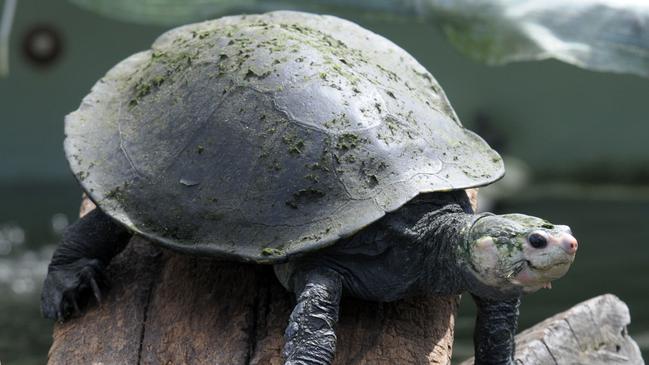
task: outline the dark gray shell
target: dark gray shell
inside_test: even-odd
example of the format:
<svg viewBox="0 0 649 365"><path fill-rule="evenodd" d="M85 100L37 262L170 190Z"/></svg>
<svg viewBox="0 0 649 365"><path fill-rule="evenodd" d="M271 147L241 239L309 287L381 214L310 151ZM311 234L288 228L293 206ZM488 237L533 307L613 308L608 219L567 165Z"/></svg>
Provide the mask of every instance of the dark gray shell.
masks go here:
<svg viewBox="0 0 649 365"><path fill-rule="evenodd" d="M463 128L435 79L408 53L382 37L340 18L295 12L276 12L261 15L228 17L185 26L164 33L148 51L135 54L115 66L95 86L76 111L67 116L65 150L72 169L89 195L103 210L133 230L164 245L182 251L273 263L327 245L364 227L421 193L482 186L498 179L504 174L501 158L479 137Z"/></svg>

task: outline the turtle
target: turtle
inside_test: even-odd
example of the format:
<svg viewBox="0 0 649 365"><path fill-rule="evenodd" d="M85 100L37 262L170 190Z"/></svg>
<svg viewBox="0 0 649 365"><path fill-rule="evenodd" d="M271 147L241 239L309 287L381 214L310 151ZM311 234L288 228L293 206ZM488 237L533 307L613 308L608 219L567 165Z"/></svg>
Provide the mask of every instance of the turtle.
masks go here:
<svg viewBox="0 0 649 365"><path fill-rule="evenodd" d="M279 10L265 14L230 16L174 28L156 39L150 50L137 53L117 64L95 84L78 109L65 117L65 150L73 174L97 208L67 228L49 266L40 302L44 317L63 320L80 314L94 293L98 302L106 288L105 268L134 235L180 253L271 265L283 287L295 294L296 302L285 331L284 364L330 364L335 354L335 328L342 294L383 303L413 296L471 293L478 307L475 340L476 364L512 363L520 297L564 276L574 259L578 244L568 227L523 214L474 213L465 190L494 183L505 174L502 159L481 137L464 128L436 79L407 52L385 38L339 17Z"/></svg>

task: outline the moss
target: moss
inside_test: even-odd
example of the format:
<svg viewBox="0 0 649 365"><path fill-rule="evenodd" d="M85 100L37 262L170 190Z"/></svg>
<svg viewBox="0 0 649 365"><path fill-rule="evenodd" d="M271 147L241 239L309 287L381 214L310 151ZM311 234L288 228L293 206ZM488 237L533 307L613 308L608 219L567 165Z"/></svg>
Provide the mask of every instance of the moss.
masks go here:
<svg viewBox="0 0 649 365"><path fill-rule="evenodd" d="M336 118L334 118L330 120L323 123L324 127L331 129L333 128L336 123Z"/></svg>
<svg viewBox="0 0 649 365"><path fill-rule="evenodd" d="M294 154L301 154L302 152L302 150L301 150L304 146L304 142L302 141L298 141L295 145L289 148L289 153Z"/></svg>
<svg viewBox="0 0 649 365"><path fill-rule="evenodd" d="M210 34L210 32L208 31L199 32L193 31L190 33L192 34L192 38L196 38L203 39L207 38Z"/></svg>
<svg viewBox="0 0 649 365"><path fill-rule="evenodd" d="M355 134L351 133L344 133L338 137L338 139L335 148L339 150L345 151L350 150L357 147L362 140Z"/></svg>
<svg viewBox="0 0 649 365"><path fill-rule="evenodd" d="M390 70L386 69L386 68L379 64L376 64L376 67L380 70L386 75L387 75L389 79L396 82L400 82L401 78L394 72Z"/></svg>
<svg viewBox="0 0 649 365"><path fill-rule="evenodd" d="M313 174L308 174L304 176L304 178L314 183L318 183L319 181L319 179L317 175Z"/></svg>
<svg viewBox="0 0 649 365"><path fill-rule="evenodd" d="M296 154L301 154L305 144L304 140L303 140L292 134L287 134L282 137L282 140L284 144L288 145L288 152L291 154L298 155Z"/></svg>
<svg viewBox="0 0 649 365"><path fill-rule="evenodd" d="M141 103L142 99L156 91L166 82L176 74L192 66L194 58L198 56L200 50L194 50L190 52L182 51L175 53L169 53L158 50L151 52L151 57L148 63L144 65L140 72L141 76L133 86L133 91L131 99L129 102L129 107L134 107Z"/></svg>
<svg viewBox="0 0 649 365"><path fill-rule="evenodd" d="M344 161L348 163L352 163L356 162L356 157L354 155L350 154L344 157Z"/></svg>
<svg viewBox="0 0 649 365"><path fill-rule="evenodd" d="M259 79L263 79L267 77L271 74L271 71L266 71L262 73L260 73L254 70L249 68L247 72L244 76L244 80L247 80L253 78Z"/></svg>
<svg viewBox="0 0 649 365"><path fill-rule="evenodd" d="M123 191L122 187L119 186L112 189L105 194L105 198L107 199L116 200L120 202L122 202L125 197L124 191Z"/></svg>
<svg viewBox="0 0 649 365"><path fill-rule="evenodd" d="M323 171L328 172L330 171L328 167L326 166L325 166L324 162L318 162L310 164L309 164L306 166L313 170L319 170Z"/></svg>
<svg viewBox="0 0 649 365"><path fill-rule="evenodd" d="M310 235L304 236L300 238L300 241L304 242L309 241L319 241L322 237L319 235L317 234L314 234Z"/></svg>

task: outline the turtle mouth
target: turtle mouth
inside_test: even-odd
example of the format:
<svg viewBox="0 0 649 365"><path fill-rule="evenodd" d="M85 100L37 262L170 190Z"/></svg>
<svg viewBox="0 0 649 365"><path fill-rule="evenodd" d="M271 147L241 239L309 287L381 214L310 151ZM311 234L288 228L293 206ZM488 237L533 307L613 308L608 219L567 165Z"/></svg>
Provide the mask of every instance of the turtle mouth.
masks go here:
<svg viewBox="0 0 649 365"><path fill-rule="evenodd" d="M525 292L533 292L542 288L551 288L551 282L563 276L569 267L570 261L565 260L554 262L548 265L535 265L530 259L520 260L520 263L517 267L507 278L514 285L522 287Z"/></svg>
<svg viewBox="0 0 649 365"><path fill-rule="evenodd" d="M535 266L530 260L526 260L526 265L531 269L538 271L543 271L544 269L544 268ZM546 267L545 267L546 270L548 268Z"/></svg>
<svg viewBox="0 0 649 365"><path fill-rule="evenodd" d="M565 260L542 266L538 265L534 265L530 260L526 260L526 265L531 269L537 271L542 271L540 272L548 271L556 267L561 266L565 266L570 264L570 260Z"/></svg>

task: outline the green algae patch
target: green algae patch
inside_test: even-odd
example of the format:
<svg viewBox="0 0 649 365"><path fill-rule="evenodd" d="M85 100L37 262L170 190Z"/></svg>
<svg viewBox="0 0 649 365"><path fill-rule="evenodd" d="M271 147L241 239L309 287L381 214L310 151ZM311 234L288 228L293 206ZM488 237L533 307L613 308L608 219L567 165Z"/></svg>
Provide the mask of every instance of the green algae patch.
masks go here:
<svg viewBox="0 0 649 365"><path fill-rule="evenodd" d="M290 154L297 155L301 154L305 146L305 141L297 136L293 134L287 134L282 137L282 142L288 146L288 151Z"/></svg>
<svg viewBox="0 0 649 365"><path fill-rule="evenodd" d="M344 133L338 137L336 145L335 144L336 149L340 150L345 151L353 149L357 147L361 141L361 139L358 135L351 133Z"/></svg>
<svg viewBox="0 0 649 365"><path fill-rule="evenodd" d="M266 247L261 250L261 254L264 256L282 256L283 254L283 250L276 248L268 247Z"/></svg>

